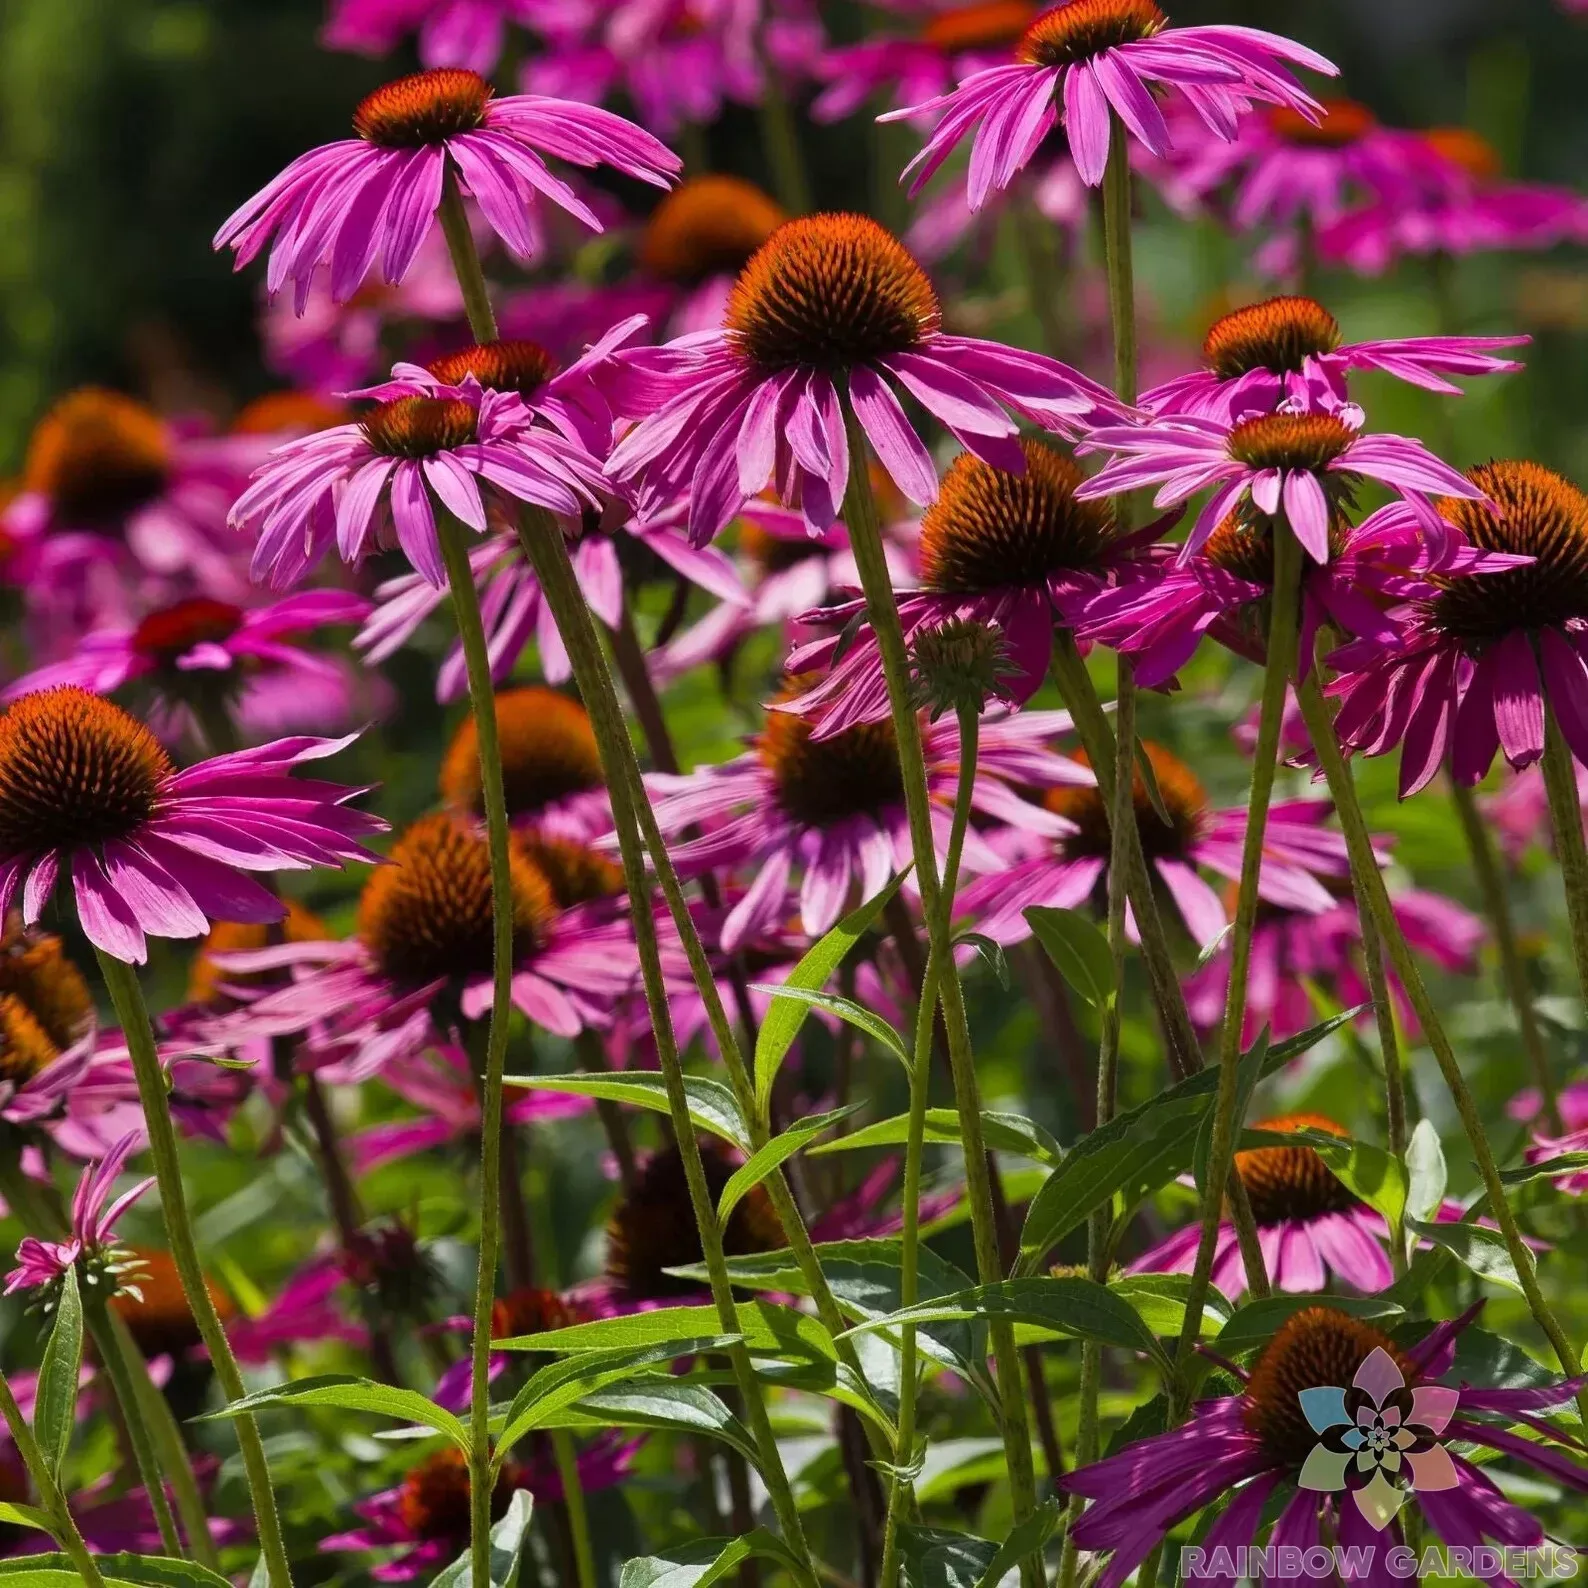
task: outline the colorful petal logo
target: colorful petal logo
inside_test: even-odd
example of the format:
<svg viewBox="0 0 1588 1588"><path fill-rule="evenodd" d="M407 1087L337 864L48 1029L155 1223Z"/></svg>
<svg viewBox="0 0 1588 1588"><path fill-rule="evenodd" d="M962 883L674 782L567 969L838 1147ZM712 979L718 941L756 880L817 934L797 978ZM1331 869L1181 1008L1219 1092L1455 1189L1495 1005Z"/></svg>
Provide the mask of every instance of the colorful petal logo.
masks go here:
<svg viewBox="0 0 1588 1588"><path fill-rule="evenodd" d="M1319 1492L1350 1492L1361 1514L1374 1529L1382 1531L1398 1513L1409 1491L1438 1491L1456 1487L1459 1479L1450 1457L1438 1440L1456 1409L1459 1392L1433 1384L1408 1390L1402 1372L1389 1353L1378 1347L1360 1365L1349 1388L1326 1386L1303 1390L1298 1398L1309 1425L1321 1436L1304 1463L1297 1481L1300 1487Z"/></svg>

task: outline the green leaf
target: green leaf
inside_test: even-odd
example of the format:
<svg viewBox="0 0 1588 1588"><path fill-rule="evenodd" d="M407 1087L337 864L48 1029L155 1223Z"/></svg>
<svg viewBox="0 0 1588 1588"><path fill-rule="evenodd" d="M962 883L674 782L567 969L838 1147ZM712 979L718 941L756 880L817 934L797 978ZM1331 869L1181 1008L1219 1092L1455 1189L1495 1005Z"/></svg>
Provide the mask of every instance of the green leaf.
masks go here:
<svg viewBox="0 0 1588 1588"><path fill-rule="evenodd" d="M1488 1390L1535 1389L1560 1384L1559 1367L1543 1363L1512 1341L1476 1325L1469 1325L1456 1336L1454 1354L1450 1367L1442 1377L1447 1383L1479 1385ZM1425 1320L1407 1321L1391 1333L1399 1345L1415 1345L1428 1335L1429 1327Z"/></svg>
<svg viewBox="0 0 1588 1588"><path fill-rule="evenodd" d="M662 1375L635 1385L597 1392L576 1402L573 1410L593 1416L600 1426L670 1429L717 1438L738 1452L752 1467L759 1468L760 1453L749 1431L712 1390L704 1386L677 1382Z"/></svg>
<svg viewBox="0 0 1588 1588"><path fill-rule="evenodd" d="M671 1112L662 1076L636 1070L618 1074L578 1072L558 1075L506 1077L506 1086L612 1100L666 1115ZM691 1120L698 1128L727 1141L747 1153L751 1150L748 1128L738 1108L733 1092L726 1084L706 1077L689 1075L683 1078Z"/></svg>
<svg viewBox="0 0 1588 1588"><path fill-rule="evenodd" d="M1191 1279L1189 1274L1142 1273L1121 1275L1108 1281L1108 1289L1131 1305L1154 1335L1160 1338L1177 1338L1182 1326ZM1233 1310L1227 1299L1215 1287L1209 1287L1204 1301L1200 1331L1204 1335L1216 1333L1229 1319Z"/></svg>
<svg viewBox="0 0 1588 1588"><path fill-rule="evenodd" d="M1483 1279L1520 1291L1522 1287L1513 1259L1500 1232L1474 1223L1407 1220L1409 1231L1450 1253L1456 1260Z"/></svg>
<svg viewBox="0 0 1588 1588"><path fill-rule="evenodd" d="M1195 966L1195 971L1202 971L1221 953L1234 931L1234 923L1230 922L1214 937L1204 944L1199 953Z"/></svg>
<svg viewBox="0 0 1588 1588"><path fill-rule="evenodd" d="M83 1314L75 1264L65 1269L54 1322L44 1351L37 1381L33 1429L50 1473L58 1482L74 1431L83 1353Z"/></svg>
<svg viewBox="0 0 1588 1588"><path fill-rule="evenodd" d="M106 1588L122 1588L133 1584L140 1588L232 1588L227 1579L198 1563L170 1557L145 1555L128 1552L94 1553L94 1560L106 1582ZM54 1553L0 1560L0 1581L12 1588L81 1588L82 1579L65 1554Z"/></svg>
<svg viewBox="0 0 1588 1588"><path fill-rule="evenodd" d="M988 1148L1056 1166L1063 1160L1063 1151L1049 1132L1018 1113L983 1110L981 1117L984 1135ZM904 1144L908 1138L909 1114L901 1114L872 1124L812 1150L812 1156ZM927 1110L924 1139L927 1144L959 1147L962 1142L957 1109L936 1108Z"/></svg>
<svg viewBox="0 0 1588 1588"><path fill-rule="evenodd" d="M782 1541L762 1528L737 1538L705 1538L675 1547L668 1555L640 1557L627 1561L622 1568L619 1588L708 1588L735 1570L745 1559L756 1556L775 1560L798 1578L805 1575L804 1569Z"/></svg>
<svg viewBox="0 0 1588 1588"><path fill-rule="evenodd" d="M1264 1067L1264 1075L1272 1074L1285 1064L1307 1052L1337 1031L1354 1023L1361 1015L1371 1010L1371 1004L1364 1003L1345 1010L1339 1011L1304 1031L1279 1043L1271 1045L1269 1055Z"/></svg>
<svg viewBox="0 0 1588 1588"><path fill-rule="evenodd" d="M1007 1573L1015 1569L1020 1561L1041 1551L1058 1527L1062 1513L1058 1497L1049 1496L1034 1513L1012 1529L984 1570L975 1588L994 1588Z"/></svg>
<svg viewBox="0 0 1588 1588"><path fill-rule="evenodd" d="M1236 1097L1233 1117L1238 1127L1246 1116L1251 1097L1262 1074L1269 1045L1269 1031L1265 1025L1253 1046L1239 1061L1236 1074ZM1193 1179L1199 1193L1206 1197L1212 1147L1218 1112L1216 1107L1209 1107L1201 1120L1193 1152L1192 1169Z"/></svg>
<svg viewBox="0 0 1588 1588"><path fill-rule="evenodd" d="M1240 1144L1244 1148L1307 1146L1317 1152L1335 1176L1356 1195L1394 1224L1406 1209L1408 1197L1408 1171L1403 1163L1380 1147L1316 1130L1276 1131L1248 1130L1243 1133Z"/></svg>
<svg viewBox="0 0 1588 1588"><path fill-rule="evenodd" d="M992 970L1001 990L1008 992L1011 988L1011 976L1004 947L983 934L972 931L960 932L952 941L956 945L963 944L972 946Z"/></svg>
<svg viewBox="0 0 1588 1588"><path fill-rule="evenodd" d="M1159 1342L1128 1301L1105 1286L1083 1277L1042 1276L973 1287L865 1321L849 1332L853 1334L896 1328L903 1323L922 1324L972 1318L1002 1319L1048 1334L1066 1335L1145 1353L1165 1372L1170 1366Z"/></svg>
<svg viewBox="0 0 1588 1588"><path fill-rule="evenodd" d="M417 1392L353 1376L326 1375L302 1379L250 1394L196 1420L217 1420L268 1409L295 1407L326 1407L370 1413L425 1427L445 1436L466 1453L469 1447L469 1434L461 1419Z"/></svg>
<svg viewBox="0 0 1588 1588"><path fill-rule="evenodd" d="M1112 954L1105 936L1089 917L1075 910L1032 906L1022 913L1037 939L1059 970L1067 984L1096 1008L1106 1008L1115 994Z"/></svg>
<svg viewBox="0 0 1588 1588"><path fill-rule="evenodd" d="M505 1513L491 1528L489 1574L491 1588L513 1588L518 1575L533 1508L533 1496L529 1490L519 1489L513 1493ZM466 1551L433 1578L430 1588L471 1588L472 1564L470 1552Z"/></svg>
<svg viewBox="0 0 1588 1588"><path fill-rule="evenodd" d="M1289 1293L1251 1301L1238 1309L1216 1337L1215 1344L1220 1355L1235 1358L1265 1346L1292 1315L1309 1307L1324 1306L1362 1319L1376 1321L1403 1316L1402 1307L1379 1296L1358 1297L1341 1294L1303 1294Z"/></svg>
<svg viewBox="0 0 1588 1588"><path fill-rule="evenodd" d="M54 1536L54 1527L52 1521L43 1511L31 1506L8 1502L0 1502L0 1523L6 1523L47 1532Z"/></svg>
<svg viewBox="0 0 1588 1588"><path fill-rule="evenodd" d="M718 1222L725 1227L730 1214L740 1201L787 1160L835 1124L855 1113L862 1104L857 1103L808 1118L770 1140L731 1175L720 1196L717 1211Z"/></svg>
<svg viewBox="0 0 1588 1588"><path fill-rule="evenodd" d="M1416 1124L1406 1148L1406 1162L1408 1186L1405 1211L1408 1217L1419 1220L1431 1219L1437 1213L1445 1194L1448 1179L1445 1159L1437 1131L1429 1120L1423 1119Z"/></svg>
<svg viewBox="0 0 1588 1588"><path fill-rule="evenodd" d="M808 1007L822 1009L847 1022L869 1035L909 1069L911 1061L904 1040L888 1021L852 999L833 993L790 985L751 983L751 990L767 994L774 1000L790 1000Z"/></svg>
<svg viewBox="0 0 1588 1588"><path fill-rule="evenodd" d="M720 1318L714 1305L668 1307L596 1320L542 1333L494 1340L492 1350L524 1350L558 1355L603 1350L648 1349L676 1344L681 1352L692 1351L699 1340L720 1330ZM798 1359L836 1359L833 1343L818 1319L786 1306L764 1301L746 1301L737 1303L738 1330L752 1354L768 1354Z"/></svg>
<svg viewBox="0 0 1588 1588"><path fill-rule="evenodd" d="M783 983L784 989L820 991L853 947L869 929L898 890L907 872L901 872L876 896L845 916L803 956ZM810 1007L789 996L774 999L757 1035L754 1060L757 1104L765 1113L778 1072L806 1018Z"/></svg>
<svg viewBox="0 0 1588 1588"><path fill-rule="evenodd" d="M899 1530L900 1552L903 1580L912 1588L993 1588L1024 1558L1040 1551L1057 1527L1062 1513L1059 1500L1050 1496L1033 1515L1014 1527L1001 1544L969 1534L903 1524Z"/></svg>
<svg viewBox="0 0 1588 1588"><path fill-rule="evenodd" d="M1517 1186L1540 1180L1550 1180L1567 1175L1588 1171L1588 1151L1575 1151L1561 1154L1546 1161L1524 1165L1500 1172L1500 1179L1506 1186Z"/></svg>

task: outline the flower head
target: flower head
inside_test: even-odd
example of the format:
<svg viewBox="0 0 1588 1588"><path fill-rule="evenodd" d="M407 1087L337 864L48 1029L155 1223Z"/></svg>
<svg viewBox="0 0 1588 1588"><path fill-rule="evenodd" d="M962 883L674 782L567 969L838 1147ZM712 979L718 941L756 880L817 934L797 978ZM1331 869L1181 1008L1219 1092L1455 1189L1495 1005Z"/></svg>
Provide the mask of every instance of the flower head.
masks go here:
<svg viewBox="0 0 1588 1588"><path fill-rule="evenodd" d="M176 1262L168 1251L136 1246L128 1248L138 1272L136 1287L126 1287L110 1298L110 1309L120 1317L145 1357L183 1357L201 1347L202 1338L186 1296ZM204 1284L217 1315L225 1323L237 1313L236 1303L207 1275Z"/></svg>
<svg viewBox="0 0 1588 1588"><path fill-rule="evenodd" d="M1513 560L1505 570L1468 579L1436 580L1437 591L1411 605L1395 643L1367 640L1348 645L1330 659L1341 673L1329 689L1342 700L1337 726L1343 742L1372 755L1403 745L1400 784L1403 797L1423 787L1447 759L1453 776L1469 786L1483 779L1499 749L1514 768L1527 767L1543 756L1546 697L1576 758L1588 763L1588 498L1562 476L1531 462L1497 461L1471 470L1471 495L1440 503L1440 510L1476 547Z"/></svg>
<svg viewBox="0 0 1588 1588"><path fill-rule="evenodd" d="M71 685L24 696L0 715L0 912L20 894L24 922L35 923L63 873L68 873L83 930L94 944L116 958L143 963L147 936L188 937L204 935L213 919L278 921L286 906L245 873L307 868L370 858L358 839L383 830L385 823L349 806L358 790L290 777L293 767L334 754L350 740L292 739L214 758L179 772L146 726L108 702Z"/></svg>
<svg viewBox="0 0 1588 1588"><path fill-rule="evenodd" d="M1227 141L1235 136L1240 117L1257 101L1283 106L1305 118L1316 118L1322 111L1286 68L1297 65L1333 76L1338 69L1323 57L1277 34L1225 26L1174 28L1154 0L1062 0L1033 19L1014 49L1015 63L976 71L950 92L879 118L886 121L938 114L937 128L905 173L916 172L911 191L918 191L973 128L977 128L970 165L969 203L978 209L990 192L1008 187L1061 118L1078 171L1088 186L1099 186L1107 163L1113 116L1154 155L1167 155L1174 141L1154 89L1177 88L1208 132Z"/></svg>
<svg viewBox="0 0 1588 1588"><path fill-rule="evenodd" d="M542 18L542 0L335 0L320 39L326 47L379 56L391 53L408 33L417 32L418 56L425 67L462 67L483 73L491 71L500 58L509 21L530 27Z"/></svg>
<svg viewBox="0 0 1588 1588"><path fill-rule="evenodd" d="M1111 394L1061 363L996 344L942 333L938 296L922 269L897 239L867 216L820 213L784 224L755 253L733 287L723 329L628 353L612 382L613 407L638 421L609 459L609 473L653 501L688 494L690 534L698 545L710 540L770 481L785 502L798 506L813 534L830 528L837 518L854 460L839 391L845 384L858 426L905 497L924 505L936 499L939 484L931 458L891 388L895 382L945 425L969 450L1018 474L1025 465L1009 410L1049 430L1074 431L1084 420L1121 411Z"/></svg>
<svg viewBox="0 0 1588 1588"><path fill-rule="evenodd" d="M595 106L531 95L497 97L487 80L466 67L440 67L388 83L364 98L352 116L356 138L322 146L300 157L230 217L215 236L215 247L232 247L240 269L272 242L267 282L272 295L290 280L296 285L296 308L302 313L316 268L328 266L333 302L347 302L379 257L384 281L401 283L431 228L449 177L472 196L493 232L521 259L538 252L532 202L542 196L599 232L600 218L545 164L544 153L585 168L605 164L635 179L665 188L682 164L663 144L633 123Z"/></svg>

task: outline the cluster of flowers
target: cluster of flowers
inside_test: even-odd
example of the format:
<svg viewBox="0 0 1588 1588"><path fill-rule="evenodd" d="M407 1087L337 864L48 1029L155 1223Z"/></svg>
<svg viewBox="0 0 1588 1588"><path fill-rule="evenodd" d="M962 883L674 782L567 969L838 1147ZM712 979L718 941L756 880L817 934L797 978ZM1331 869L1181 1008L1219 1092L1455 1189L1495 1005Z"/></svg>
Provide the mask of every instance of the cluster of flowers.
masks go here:
<svg viewBox="0 0 1588 1588"><path fill-rule="evenodd" d="M1118 839L1084 716L1031 705L1049 678L1105 647L1166 694L1206 639L1264 665L1283 535L1301 547L1299 688L1322 680L1343 746L1362 759L1400 751L1399 794L1536 767L1551 746L1588 768L1588 496L1534 461L1494 461L1462 473L1415 439L1376 427L1352 386L1362 371L1441 395L1519 368L1520 335L1351 340L1311 288L1322 270L1584 240L1588 209L1577 195L1508 181L1470 133L1388 129L1357 103L1315 99L1296 74L1334 75L1329 61L1287 38L1236 26L1176 27L1151 0L899 7L883 34L837 46L802 0L337 0L325 42L382 54L415 34L423 68L366 96L348 138L304 153L221 226L215 246L264 265L266 360L291 386L242 410L223 433L95 388L66 395L39 422L0 524L0 578L18 594L28 652L0 715L0 1185L27 1233L6 1287L56 1303L68 1275L167 1371L231 1371L329 1342L457 1413L471 1410L470 1325L438 1316L436 1257L409 1222L367 1219L363 1183L379 1168L493 1135L486 1034L506 913L517 1026L604 1071L669 1063L640 972L655 939L673 1035L723 1059L685 926L624 879L625 810L641 799L686 886L693 929L746 1027L810 944L920 860L921 827L964 876L951 901L959 940L1024 957L1034 909L1107 912ZM1414 1427L1588 1491L1574 1436L1543 1416L1578 1386L1451 1387L1470 1314L1395 1337L1326 1302L1296 1311L1190 1420L1070 1473L1077 1548L1112 1554L1100 1581L1119 1585L1183 1522L1223 1500L1205 1543L1362 1541L1364 1512L1308 1483L1305 1396L1390 1360ZM1184 1004L1200 1036L1219 1033L1233 977L1243 1042L1298 1036L1327 1008L1371 1003L1373 976L1346 837L1317 793L1267 806L1254 863L1248 806L1222 806L1169 747L1145 741L1131 793L1140 850L1188 965ZM1144 392L1114 390L1056 357L957 332L924 265L984 239L997 211L1084 231L1091 189L1128 187L1133 170L1172 207L1256 235L1255 266L1289 289L1218 317L1190 373L1170 363ZM623 1111L569 1092L509 1087L505 1109L505 1287L489 1317L495 1339L701 1298L690 1152L636 1149ZM189 1140L304 1127L320 1160L332 1229L273 1297L196 1293L180 1236L180 1178L160 1184L175 1257L116 1235L150 1180L114 1194L130 1158L161 1147L165 1111ZM791 85L819 85L813 116L836 121L881 98L924 142L907 175L933 193L904 240L864 214L797 211L741 179L693 172L664 142L736 102L761 106L775 142ZM1324 1158L1342 1123L1308 1111L1256 1126L1309 1139L1238 1151L1232 1169L1276 1291L1377 1298L1404 1274L1405 1234ZM436 700L473 704L388 847L365 790L303 774L399 705L378 664L424 651L454 605L459 624L436 668ZM615 1188L599 1273L557 1290L534 1261L515 1134L574 1117L605 1130ZM430 1574L470 1546L470 1462L448 1445L316 1540L384 1581ZM658 693L771 637L781 680L741 754L684 770ZM632 788L569 682L579 650L533 536L551 525L609 645L651 766ZM1542 1528L1468 1453L1419 1486L1423 1517L1449 1544L1542 1542ZM548 1443L498 1468L495 1513L522 1487L549 1503L624 1482L644 1442L616 1427L583 1438L572 1467ZM849 991L886 1016L920 996L929 881L908 878ZM1252 1273L1235 1210L1137 1243L1130 1274L1198 1273L1233 1303ZM1515 1112L1535 1131L1527 1158L1564 1193L1588 1191L1588 1088L1544 1078ZM810 1221L816 1243L889 1237L962 1208L960 1185L899 1211L891 1158ZM1472 976L1488 929L1455 899L1397 883L1397 928L1428 963ZM569 228L615 233L632 267L615 285L486 285L479 252L499 244L517 267L570 257ZM167 1545L158 1495L111 1484L72 1498L80 1535L96 1550ZM154 939L198 940L186 1000L142 1030L125 996ZM277 874L368 864L345 934L278 890ZM720 1240L730 1257L773 1251L788 1232L761 1186L733 1200ZM901 644L914 667L926 811L914 809L892 659ZM126 1030L103 1025L67 943L92 945ZM1513 855L1548 824L1520 778L1504 797ZM1255 864L1260 911L1235 952L1230 894ZM638 221L599 182L613 176L662 193ZM518 31L533 36L516 94L491 85ZM716 1202L742 1158L703 1144L699 1161ZM1411 992L1394 973L1381 1022L1417 1034ZM68 1218L50 1214L60 1159L86 1165ZM15 1502L44 1499L12 1444L0 1456ZM1323 748L1289 717L1285 751L1307 767ZM499 753L509 832L494 847L492 766ZM896 605L855 594L873 571L871 536ZM472 611L495 694L469 675ZM1435 1197L1429 1220L1470 1224L1473 1210Z"/></svg>

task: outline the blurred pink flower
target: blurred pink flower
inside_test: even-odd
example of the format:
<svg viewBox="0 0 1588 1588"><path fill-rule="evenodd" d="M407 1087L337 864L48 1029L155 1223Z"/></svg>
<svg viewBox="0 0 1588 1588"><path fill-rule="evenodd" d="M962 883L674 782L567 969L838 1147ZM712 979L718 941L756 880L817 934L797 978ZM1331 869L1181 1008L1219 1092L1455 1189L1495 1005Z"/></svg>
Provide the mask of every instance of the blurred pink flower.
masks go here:
<svg viewBox="0 0 1588 1588"><path fill-rule="evenodd" d="M554 0L432 0L333 0L331 13L320 38L325 47L381 56L394 51L408 35L416 33L419 58L425 68L460 67L488 75L500 61L508 23L534 29L546 12L567 8Z"/></svg>

